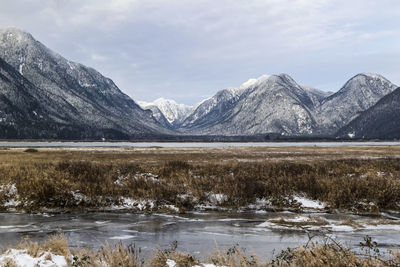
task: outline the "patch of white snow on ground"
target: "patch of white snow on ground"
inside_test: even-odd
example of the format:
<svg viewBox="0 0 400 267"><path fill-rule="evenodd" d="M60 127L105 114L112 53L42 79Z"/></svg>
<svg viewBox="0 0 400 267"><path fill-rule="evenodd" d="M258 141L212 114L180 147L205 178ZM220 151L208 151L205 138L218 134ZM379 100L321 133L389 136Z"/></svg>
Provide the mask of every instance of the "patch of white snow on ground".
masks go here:
<svg viewBox="0 0 400 267"><path fill-rule="evenodd" d="M44 267L48 267L52 266L61 267L67 266L66 260L64 256L57 255L47 252L43 253L40 257L35 258L31 256L25 250L9 249L4 254L0 255L0 265L2 266L8 262L12 262L21 267L34 267L39 266Z"/></svg>
<svg viewBox="0 0 400 267"><path fill-rule="evenodd" d="M15 207L21 204L21 201L19 201L19 197L17 189L15 185L16 184L8 184L6 185L1 185L0 188L0 192L3 192L5 197L6 197L6 201L3 205L5 206L3 207Z"/></svg>
<svg viewBox="0 0 400 267"><path fill-rule="evenodd" d="M209 194L208 198L211 203L215 205L221 204L227 201L228 200L228 196L223 194L217 193L218 194L212 193L210 194Z"/></svg>
<svg viewBox="0 0 400 267"><path fill-rule="evenodd" d="M171 205L164 205L162 206L170 210L175 212L179 212L180 211L179 208L175 207L177 206Z"/></svg>
<svg viewBox="0 0 400 267"><path fill-rule="evenodd" d="M87 196L83 194L78 191L71 191L71 193L75 201L75 204L79 205L80 204L83 202L87 202L88 201L88 197Z"/></svg>
<svg viewBox="0 0 400 267"><path fill-rule="evenodd" d="M148 208L153 209L155 206L155 202L152 200L137 200L127 197L121 197L120 200L121 205L115 205L111 206L111 209L114 210L135 209L136 210L142 211Z"/></svg>
<svg viewBox="0 0 400 267"><path fill-rule="evenodd" d="M294 196L293 199L300 203L303 208L320 209L324 209L325 207L325 205L323 203L313 200L303 197L298 196Z"/></svg>
<svg viewBox="0 0 400 267"><path fill-rule="evenodd" d="M175 267L176 266L176 262L173 260L167 259L166 263L168 266L169 267Z"/></svg>

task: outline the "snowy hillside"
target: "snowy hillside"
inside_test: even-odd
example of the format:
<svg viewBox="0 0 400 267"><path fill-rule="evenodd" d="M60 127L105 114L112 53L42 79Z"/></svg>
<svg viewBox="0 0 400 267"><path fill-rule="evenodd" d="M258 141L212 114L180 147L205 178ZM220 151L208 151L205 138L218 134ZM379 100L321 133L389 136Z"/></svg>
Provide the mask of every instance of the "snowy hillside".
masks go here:
<svg viewBox="0 0 400 267"><path fill-rule="evenodd" d="M53 128L55 138L98 139L102 138L121 139L133 138L172 133L156 121L150 112L143 111L138 105L115 85L112 80L103 76L95 70L78 63L72 62L55 53L36 40L28 33L15 28L0 30L0 57L33 85L30 92L38 101L42 109L45 109L49 119L68 128L68 132L59 131ZM19 108L18 104L15 108Z"/></svg>
<svg viewBox="0 0 400 267"><path fill-rule="evenodd" d="M225 89L220 91L213 97L200 104L187 118L183 123L180 131L188 133L196 133L218 135L248 135L264 133L276 133L288 135L311 134L316 126L314 116L312 112L313 105L313 101L310 97L311 91L306 91L291 78L285 74L280 75L264 75L257 79L251 79L235 89Z"/></svg>
<svg viewBox="0 0 400 267"><path fill-rule="evenodd" d="M398 87L392 83L381 75L368 73L361 73L352 78L337 92L324 99L321 104L316 109L316 114L318 114L318 132L325 134L334 134L337 130L345 125L355 118L361 113L377 103L381 98L395 90Z"/></svg>

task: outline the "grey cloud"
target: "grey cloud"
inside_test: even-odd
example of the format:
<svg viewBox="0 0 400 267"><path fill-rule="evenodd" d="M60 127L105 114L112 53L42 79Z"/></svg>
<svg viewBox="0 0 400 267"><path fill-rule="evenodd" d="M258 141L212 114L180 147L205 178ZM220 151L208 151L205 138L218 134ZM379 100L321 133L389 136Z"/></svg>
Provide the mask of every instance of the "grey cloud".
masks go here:
<svg viewBox="0 0 400 267"><path fill-rule="evenodd" d="M67 58L94 67L114 80L121 89L137 100L152 100L161 96L192 104L224 87L237 86L248 79L267 73L271 74L285 72L293 76L297 81L327 90L336 90L355 73L365 71L381 73L394 82L400 83L399 63L400 43L400 2L396 0L335 0L195 0L191 1L169 0L39 0L21 1L3 0L0 12L0 27L17 26L30 32L38 39Z"/></svg>

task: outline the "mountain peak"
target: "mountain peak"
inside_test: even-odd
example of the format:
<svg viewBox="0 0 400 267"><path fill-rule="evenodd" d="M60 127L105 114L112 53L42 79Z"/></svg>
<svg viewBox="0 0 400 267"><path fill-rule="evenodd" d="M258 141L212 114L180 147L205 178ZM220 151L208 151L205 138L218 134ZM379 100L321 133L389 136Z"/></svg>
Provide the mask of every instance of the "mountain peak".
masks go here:
<svg viewBox="0 0 400 267"><path fill-rule="evenodd" d="M363 72L365 73L360 73L351 78L348 82L352 82L356 81L358 82L368 80L366 79L372 80L379 81L387 83L390 83L390 81L383 76L379 74L375 73Z"/></svg>
<svg viewBox="0 0 400 267"><path fill-rule="evenodd" d="M257 84L265 81L269 79L272 75L269 75L265 74L257 78L252 78L242 84L239 88L249 88Z"/></svg>
<svg viewBox="0 0 400 267"><path fill-rule="evenodd" d="M175 105L179 105L176 101L172 99L168 99L164 98L160 97L162 98L159 98L153 101L155 102L152 103L156 104L160 104L169 103Z"/></svg>
<svg viewBox="0 0 400 267"><path fill-rule="evenodd" d="M3 41L9 40L14 40L20 43L24 43L35 40L31 34L20 29L15 27L10 27L8 28L0 29L0 36L2 37Z"/></svg>
<svg viewBox="0 0 400 267"><path fill-rule="evenodd" d="M150 102L138 101L138 104L144 109L150 109L154 112L156 107L160 113L161 112L167 121L172 125L179 124L186 116L192 108L191 106L188 106L184 104L178 104L175 100L162 98L159 98L152 102Z"/></svg>
<svg viewBox="0 0 400 267"><path fill-rule="evenodd" d="M149 112L144 112L134 101L121 91L112 81L93 69L80 64L70 62L54 52L38 41L30 34L17 28L0 29L0 57L22 77L24 84L29 85L30 93L44 113L48 114L49 122L58 126L51 127L44 133L50 138L65 136L69 138L92 138L97 139L101 137L121 139L144 136L142 134L157 134L170 132L154 119ZM15 109L21 109L16 104Z"/></svg>
<svg viewBox="0 0 400 267"><path fill-rule="evenodd" d="M357 117L338 131L337 136L343 138L370 139L386 139L388 140L400 138L400 88L398 88L382 98L374 105L362 113Z"/></svg>
<svg viewBox="0 0 400 267"><path fill-rule="evenodd" d="M374 105L379 99L395 90L397 86L393 84L381 75L370 73L361 73L356 75L346 82L342 88L337 92L324 99L323 102L318 111L320 120L321 129L325 132L329 127L331 132L336 131L348 123L362 112Z"/></svg>
<svg viewBox="0 0 400 267"><path fill-rule="evenodd" d="M380 92L378 91L384 90L386 94L394 90L396 86L387 79L380 74L372 73L359 73L350 79L338 92L352 91L353 92L358 91L362 91L366 89L371 90L375 92ZM386 91L387 87L392 89L390 91Z"/></svg>

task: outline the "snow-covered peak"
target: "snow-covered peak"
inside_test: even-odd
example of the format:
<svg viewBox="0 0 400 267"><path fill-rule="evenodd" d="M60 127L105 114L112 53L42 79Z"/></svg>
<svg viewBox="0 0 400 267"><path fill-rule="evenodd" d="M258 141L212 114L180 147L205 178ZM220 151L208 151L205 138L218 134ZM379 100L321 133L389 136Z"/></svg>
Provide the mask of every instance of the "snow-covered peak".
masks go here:
<svg viewBox="0 0 400 267"><path fill-rule="evenodd" d="M155 102L152 102L156 105L160 105L175 106L187 106L183 104L178 104L175 100L162 98L159 98L153 101Z"/></svg>
<svg viewBox="0 0 400 267"><path fill-rule="evenodd" d="M338 91L342 93L347 92L352 92L354 95L354 92L362 92L366 90L373 92L378 92L383 91L384 95L392 91L398 87L381 75L373 73L360 73L351 78L351 79Z"/></svg>
<svg viewBox="0 0 400 267"><path fill-rule="evenodd" d="M11 28L0 29L0 33L1 39L6 40L14 40L20 43L25 43L33 41L34 39L31 34L22 30L18 28L13 27L9 27Z"/></svg>
<svg viewBox="0 0 400 267"><path fill-rule="evenodd" d="M152 106L156 106L163 114L168 121L170 123L173 125L178 123L182 121L188 114L192 108L191 106L188 106L184 104L179 104L175 101L171 99L159 98L152 102L150 102L138 101L138 104L144 109L148 109L152 107Z"/></svg>
<svg viewBox="0 0 400 267"><path fill-rule="evenodd" d="M350 79L344 86L345 87L353 84L357 84L359 87L359 84L364 84L368 82L371 83L388 84L392 83L380 74L372 73L359 73Z"/></svg>
<svg viewBox="0 0 400 267"><path fill-rule="evenodd" d="M272 76L270 75L263 75L257 78L252 78L242 84L238 89L246 89L254 86L267 80Z"/></svg>
<svg viewBox="0 0 400 267"><path fill-rule="evenodd" d="M374 79L387 80L386 78L379 74L375 73L364 72L364 73L359 74L356 76L361 75L366 76Z"/></svg>
<svg viewBox="0 0 400 267"><path fill-rule="evenodd" d="M257 79L253 78L250 79L242 84L240 87L249 87L253 85L257 82Z"/></svg>

